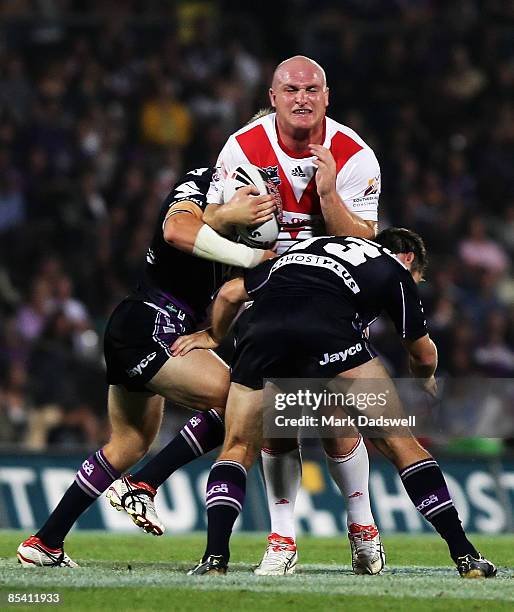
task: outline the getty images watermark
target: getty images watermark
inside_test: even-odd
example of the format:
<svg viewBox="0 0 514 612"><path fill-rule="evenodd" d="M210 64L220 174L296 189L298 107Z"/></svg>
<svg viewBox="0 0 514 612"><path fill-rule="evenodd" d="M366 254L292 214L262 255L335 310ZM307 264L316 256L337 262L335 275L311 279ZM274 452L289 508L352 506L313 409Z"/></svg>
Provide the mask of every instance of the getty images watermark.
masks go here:
<svg viewBox="0 0 514 612"><path fill-rule="evenodd" d="M339 393L326 390L317 393L308 389L299 389L295 392L277 392L274 396L274 409L279 412L288 409L302 409L302 415L293 417L278 413L275 417L275 424L280 427L405 427L415 427L416 421L415 415L404 417L388 417L383 414L372 416L363 413L352 416L348 414L344 416L333 413L327 413L327 408L330 412L335 406L363 412L370 408L387 409L389 390L377 393L366 392L352 393ZM308 411L314 413L309 415Z"/></svg>
<svg viewBox="0 0 514 612"><path fill-rule="evenodd" d="M428 393L421 380L411 379L335 379L330 380L310 379L275 379L266 381L264 393L263 434L265 438L312 437L353 437L357 429L367 437L405 436L458 437L482 436L487 437L512 437L514 433L514 381L503 379L440 379L436 396Z"/></svg>

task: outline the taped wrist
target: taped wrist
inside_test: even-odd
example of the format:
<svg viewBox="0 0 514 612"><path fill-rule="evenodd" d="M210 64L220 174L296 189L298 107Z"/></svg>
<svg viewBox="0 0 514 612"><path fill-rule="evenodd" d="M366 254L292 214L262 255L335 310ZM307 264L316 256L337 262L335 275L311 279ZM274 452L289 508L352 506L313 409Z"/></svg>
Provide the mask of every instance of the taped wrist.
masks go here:
<svg viewBox="0 0 514 612"><path fill-rule="evenodd" d="M259 249L255 249L245 245L235 243L221 236L209 226L204 224L198 232L193 249L193 255L228 265L246 268L254 268L261 260L263 251Z"/></svg>

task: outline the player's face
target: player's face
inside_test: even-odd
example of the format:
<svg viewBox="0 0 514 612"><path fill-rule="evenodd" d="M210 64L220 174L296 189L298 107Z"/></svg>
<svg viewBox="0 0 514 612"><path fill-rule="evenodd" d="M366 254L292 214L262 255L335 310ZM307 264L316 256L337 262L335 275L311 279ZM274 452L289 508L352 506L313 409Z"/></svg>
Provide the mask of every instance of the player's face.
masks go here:
<svg viewBox="0 0 514 612"><path fill-rule="evenodd" d="M278 120L285 126L293 130L309 130L316 129L324 119L328 102L328 92L322 72L309 62L292 62L279 69L275 75L269 94L271 103L276 110Z"/></svg>

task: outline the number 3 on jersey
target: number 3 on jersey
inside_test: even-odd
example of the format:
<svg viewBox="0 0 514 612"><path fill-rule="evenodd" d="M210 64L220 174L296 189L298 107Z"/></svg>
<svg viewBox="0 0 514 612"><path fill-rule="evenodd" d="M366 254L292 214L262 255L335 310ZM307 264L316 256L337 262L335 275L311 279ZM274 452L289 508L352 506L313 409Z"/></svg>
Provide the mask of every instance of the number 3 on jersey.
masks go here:
<svg viewBox="0 0 514 612"><path fill-rule="evenodd" d="M371 243L360 238L350 237L346 239L352 243L346 245L330 243L322 248L328 253L335 256L340 259L347 262L356 267L364 263L369 259L373 259L381 255L380 250ZM298 243L290 248L289 252L301 250L307 248L314 242L324 237L314 237Z"/></svg>

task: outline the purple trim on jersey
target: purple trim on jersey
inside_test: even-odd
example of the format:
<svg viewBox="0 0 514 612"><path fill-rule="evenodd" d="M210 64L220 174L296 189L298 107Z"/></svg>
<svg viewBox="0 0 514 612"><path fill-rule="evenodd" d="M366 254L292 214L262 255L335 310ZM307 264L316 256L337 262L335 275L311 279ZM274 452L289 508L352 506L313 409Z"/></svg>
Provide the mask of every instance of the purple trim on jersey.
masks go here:
<svg viewBox="0 0 514 612"><path fill-rule="evenodd" d="M170 306L173 306L177 310L181 311L191 319L194 324L198 321L202 314L201 312L196 312L191 306L155 285L150 279L144 278L139 281L137 288L133 295L143 298L148 298L142 300L151 302L163 309L169 311L171 315L176 314Z"/></svg>
<svg viewBox="0 0 514 612"><path fill-rule="evenodd" d="M155 290L151 290L151 301L157 305L165 309L167 305L171 303L178 309L184 311L185 314L196 321L198 317L198 313L195 313L193 309L189 306L170 294L166 293L161 290L157 290L153 289Z"/></svg>

